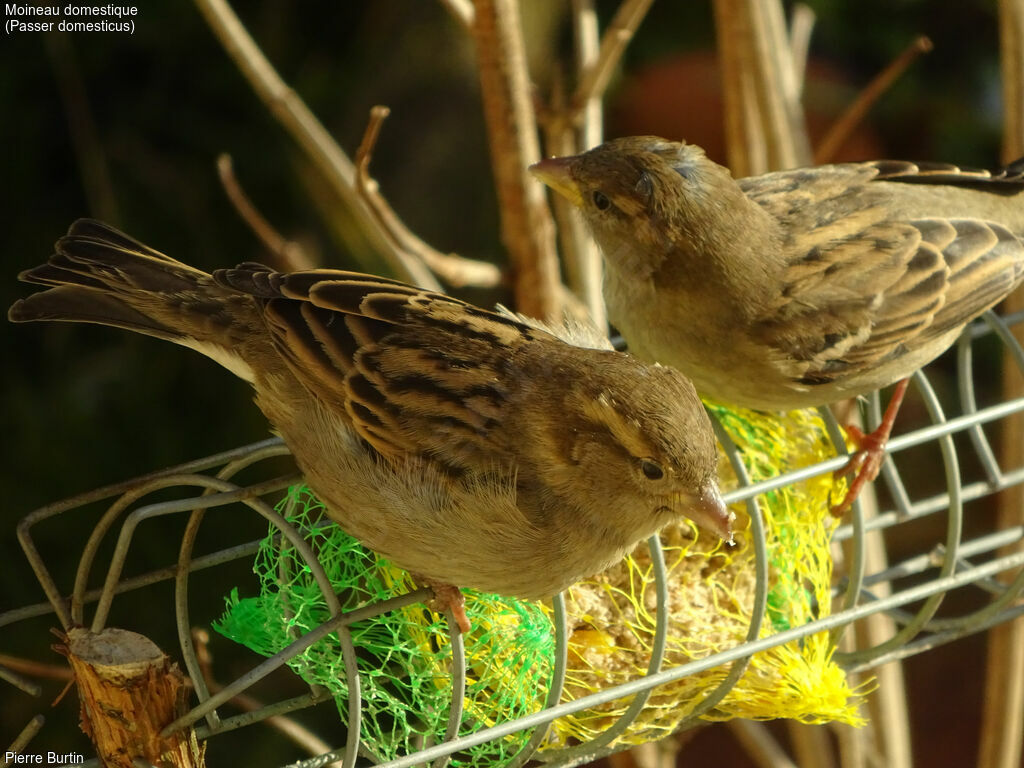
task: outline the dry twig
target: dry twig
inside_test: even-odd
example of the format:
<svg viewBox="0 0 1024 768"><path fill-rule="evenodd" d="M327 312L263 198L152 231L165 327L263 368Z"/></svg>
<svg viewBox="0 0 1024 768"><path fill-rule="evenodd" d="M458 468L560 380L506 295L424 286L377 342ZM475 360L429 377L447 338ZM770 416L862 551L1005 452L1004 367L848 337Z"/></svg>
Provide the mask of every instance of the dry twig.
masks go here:
<svg viewBox="0 0 1024 768"><path fill-rule="evenodd" d="M623 0L612 21L603 35L597 57L583 71L576 91L571 101L570 108L573 122L578 122L593 99L602 97L609 81L625 50L643 19L646 15L653 0Z"/></svg>
<svg viewBox="0 0 1024 768"><path fill-rule="evenodd" d="M793 74L798 94L802 94L805 82L806 68L811 37L816 18L814 11L804 3L797 3L792 9L789 34L790 46L790 52L792 60Z"/></svg>
<svg viewBox="0 0 1024 768"><path fill-rule="evenodd" d="M197 6L229 55L269 110L301 147L359 223L362 232L400 278L428 289L440 290L440 285L423 263L390 249L385 235L375 226L375 221L355 189L355 168L350 160L299 96L281 78L244 27L226 0L195 0Z"/></svg>
<svg viewBox="0 0 1024 768"><path fill-rule="evenodd" d="M1015 768L1020 765L1024 746L1024 617L993 627L989 636L983 705L981 739L978 762L979 768ZM1024 154L1024 0L1000 0L999 11L1003 108L1003 161L1008 163ZM1018 414L1005 424L1001 452L1004 467L1024 466L1024 417ZM1024 524L1024 486L1018 485L1000 493L997 525L1001 530ZM1004 353L1003 394L1005 401L1024 396L1024 378L1008 352ZM1024 309L1024 288L1020 288L1003 303L1007 313ZM1000 557L1019 550L1023 546L1019 543L1000 551ZM1024 336L1018 329L1017 338L1024 343ZM1015 574L1007 573L1002 577L1009 581Z"/></svg>
<svg viewBox="0 0 1024 768"><path fill-rule="evenodd" d="M714 5L725 109L725 121L729 164L736 176L745 176L807 164L811 157L800 99L800 89L786 32L781 4L776 0L716 0Z"/></svg>
<svg viewBox="0 0 1024 768"><path fill-rule="evenodd" d="M285 239L258 210L242 188L234 173L232 159L229 154L223 153L217 157L217 169L219 178L227 196L239 215L264 245L272 257L272 266L280 271L294 271L313 268L314 265L298 243Z"/></svg>
<svg viewBox="0 0 1024 768"><path fill-rule="evenodd" d="M494 287L501 283L501 273L497 266L491 263L464 258L456 254L444 254L431 247L408 229L379 192L379 184L369 176L369 165L382 123L389 113L388 107L378 105L371 109L370 116L363 138L355 156L356 176L356 189L375 221L376 225L388 240L389 248L426 264L432 271L453 287Z"/></svg>
<svg viewBox="0 0 1024 768"><path fill-rule="evenodd" d="M826 163L832 159L877 100L919 55L932 51L932 42L925 36L919 36L904 49L899 56L895 59L866 86L854 101L830 128L819 144L814 157L816 163Z"/></svg>
<svg viewBox="0 0 1024 768"><path fill-rule="evenodd" d="M538 318L556 318L561 310L561 285L555 246L554 228L542 185L530 176L526 167L540 159L536 122L531 95L518 6L514 0L476 0L474 31L482 96L502 225L502 237L510 256L516 310Z"/></svg>

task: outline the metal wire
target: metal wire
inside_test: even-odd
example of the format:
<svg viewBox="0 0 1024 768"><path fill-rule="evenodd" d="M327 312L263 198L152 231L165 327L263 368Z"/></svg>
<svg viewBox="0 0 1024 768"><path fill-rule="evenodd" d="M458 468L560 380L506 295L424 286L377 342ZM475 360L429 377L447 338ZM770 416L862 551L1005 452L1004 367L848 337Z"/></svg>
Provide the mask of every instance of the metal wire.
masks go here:
<svg viewBox="0 0 1024 768"><path fill-rule="evenodd" d="M913 388L929 414L930 425L891 438L881 476L893 505L868 519L857 503L848 524L837 529L833 541L849 541L851 553L835 591L837 609L831 615L761 638L769 581L767 547L758 496L843 466L847 459L841 432L829 409L821 410L837 457L756 483L750 482L739 451L719 424L715 429L739 480L739 487L724 496L729 503L745 501L751 520L756 579L753 615L746 641L719 654L665 669L668 583L659 539L648 541L657 597L656 629L647 673L640 678L563 703L569 630L563 596L554 598L555 661L543 708L534 714L461 735L467 672L461 635L449 620L453 679L445 740L385 763L360 741L361 702L356 650L348 626L355 622L426 600L430 593L424 589L344 614L311 547L266 501L296 478L283 476L240 487L230 480L241 470L287 452L279 440L268 440L77 496L34 511L18 524L17 537L49 601L0 613L0 628L52 612L65 628L85 622L86 606L95 604L91 626L102 629L116 597L169 579L175 582L174 607L183 661L194 684L197 704L165 729L165 735L192 725L203 740L329 701L329 693L313 685L310 691L238 716L220 717L221 706L322 638L335 633L342 649L348 692L347 741L336 750L291 764L296 768L315 768L337 760L354 767L357 758L391 768L419 765L445 768L455 752L533 728L529 741L507 765L519 768L531 759L562 767L578 765L616 750L615 740L638 717L655 687L722 665L732 665L723 681L689 714L684 727L720 702L742 674L752 654L827 630L835 639L855 621L882 611L892 618L897 629L883 642L835 656L851 672L859 672L948 643L1024 614L1024 552L999 554L1024 539L1024 526L983 533L969 540L963 539L965 505L1024 482L1024 467L1001 466L984 428L1024 411L1024 397L979 408L976 395L972 343L993 334L1024 373L1024 352L1009 328L1024 321L1024 313L1002 318L990 313L967 329L956 346L957 413L948 418L925 374L915 374ZM293 548L320 587L332 618L213 694L207 689L191 638L188 587L192 574L253 556L258 542L242 542L213 553L195 556L192 550L206 509L240 503L267 519L280 533L280 546ZM33 531L57 517L104 500L111 501L83 548L71 590L58 586L33 538ZM177 563L126 578L121 571L133 541L147 531L142 522L173 513L188 515ZM874 573L865 573L866 539L939 512L946 515L943 539ZM590 742L536 752L554 719L629 697L633 699L615 722ZM938 448L946 487L943 493L915 500L899 470L901 452L923 444ZM86 589L98 550L120 520L116 546L101 589ZM951 590L968 588L985 603L960 616L938 615L943 599ZM982 477L965 479L954 435L966 436L960 447L972 451ZM147 495L167 487L180 490L184 498L143 505ZM15 745L23 750L44 725L38 716L26 726ZM7 670L0 670L0 678L38 695L38 686ZM878 423L882 404L876 392L866 408L869 426Z"/></svg>

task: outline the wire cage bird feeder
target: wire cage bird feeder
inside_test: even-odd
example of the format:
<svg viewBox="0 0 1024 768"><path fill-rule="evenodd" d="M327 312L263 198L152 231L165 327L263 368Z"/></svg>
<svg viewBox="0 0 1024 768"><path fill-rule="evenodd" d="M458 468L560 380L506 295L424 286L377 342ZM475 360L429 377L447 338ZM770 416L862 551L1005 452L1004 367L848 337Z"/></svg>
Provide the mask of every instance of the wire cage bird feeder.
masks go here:
<svg viewBox="0 0 1024 768"><path fill-rule="evenodd" d="M969 327L943 361L955 360L956 394L937 393L925 372L915 373L911 391L930 422L892 438L880 481L887 501L869 515L859 501L846 521L834 521L827 512L833 472L846 463L843 434L829 409L774 416L733 411L711 403L730 506L745 511L734 548L709 540L687 525L668 529L615 568L541 604L470 594L466 607L474 628L467 637L424 607L431 593L318 517L318 504L293 475L273 476L274 459L288 452L279 440L268 440L101 489L36 510L22 520L16 532L47 599L0 613L8 633L34 618L54 613L65 630L104 631L116 601L173 583L165 614L174 617L180 642L177 658L192 683L190 703L179 708L163 734L187 734L193 745L307 708L338 708L342 738L296 766L376 764L393 768L415 765L576 765L708 720L787 717L809 722L861 722L859 703L871 686L869 670L1013 620L1024 612L1024 526L1001 527L971 516L981 500L1024 483L1024 466L1001 465L990 438L1024 410L1024 397L986 404L977 402L973 349L996 339L1007 360L1024 374L1024 351L1011 330L1024 325L1024 312L1002 318L990 312ZM191 634L195 626L212 628L267 657L232 682L211 688ZM252 564L262 583L258 595L225 588L222 615L195 615L189 586L200 571L209 575L239 560ZM47 551L45 531L99 504L105 510L79 554L74 583L56 583L53 564L67 555ZM194 548L205 515L218 507L262 516L268 523L268 536L199 553ZM178 562L128 574L129 554L163 516L184 516ZM309 691L229 716L230 702L285 665L306 683ZM946 489L921 495L901 463L907 449L926 450ZM914 528L914 552L879 566L868 554ZM884 615L891 629L881 642L853 642L852 624ZM939 608L954 590L968 597L970 608L953 616ZM13 748L29 749L41 723L30 720ZM868 422L881 415L877 393L865 404ZM4 679L32 693L32 685L7 671ZM97 560L104 541L114 546L108 563ZM101 587L90 575L104 569Z"/></svg>

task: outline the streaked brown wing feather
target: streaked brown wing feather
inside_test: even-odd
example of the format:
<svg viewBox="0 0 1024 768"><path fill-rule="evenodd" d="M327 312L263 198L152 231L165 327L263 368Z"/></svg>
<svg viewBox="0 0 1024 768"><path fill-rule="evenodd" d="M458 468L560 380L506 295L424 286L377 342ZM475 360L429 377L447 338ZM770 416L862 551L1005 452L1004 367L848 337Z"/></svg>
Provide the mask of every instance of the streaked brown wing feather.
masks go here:
<svg viewBox="0 0 1024 768"><path fill-rule="evenodd" d="M391 458L413 455L442 456L452 470L508 463L509 456L502 443L491 437L517 379L511 373L511 359L522 344L549 335L509 318L481 310L450 297L414 288L396 281L336 270L316 270L285 275L254 269L219 270L214 276L219 283L258 297L276 348L305 386L331 408L345 413L360 436L382 454Z"/></svg>
<svg viewBox="0 0 1024 768"><path fill-rule="evenodd" d="M1003 225L974 218L923 218L891 221L887 199L891 191L873 180L983 188L998 192L1016 192L1024 182L1024 160L996 173L941 163L881 161L800 169L738 180L748 197L786 224L784 250L790 255L778 303L765 309L765 320L757 330L760 340L776 350L776 360L797 382L816 385L865 370L936 340L998 302L1024 275L1024 256L1021 242Z"/></svg>
<svg viewBox="0 0 1024 768"><path fill-rule="evenodd" d="M817 240L821 230L805 233L798 246L805 258L794 260L785 273L783 292L787 300L761 328L763 341L779 350L780 358L790 363L792 378L806 384L826 383L841 375L853 374L905 354L947 334L998 302L1024 274L1024 249L1018 239L1001 225L970 219L923 219L897 223L885 221L851 233L837 242Z"/></svg>

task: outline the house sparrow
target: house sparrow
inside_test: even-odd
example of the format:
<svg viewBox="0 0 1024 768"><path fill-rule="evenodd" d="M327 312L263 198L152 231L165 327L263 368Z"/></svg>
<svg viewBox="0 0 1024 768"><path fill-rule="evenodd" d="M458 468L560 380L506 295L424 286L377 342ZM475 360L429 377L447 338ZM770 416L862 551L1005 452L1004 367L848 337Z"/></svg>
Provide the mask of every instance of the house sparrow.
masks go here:
<svg viewBox="0 0 1024 768"><path fill-rule="evenodd" d="M787 410L820 405L867 393L901 380L878 432L850 434L860 449L846 471L861 468L837 514L846 510L863 484L875 477L909 375L950 347L966 323L999 302L1024 279L1024 163L995 174L948 165L885 161L824 165L734 180L727 169L709 160L699 147L655 137L632 137L612 140L578 156L546 159L530 167L536 176L579 207L603 253L606 268L604 290L610 318L637 357L677 367L693 380L700 393L747 408Z"/></svg>
<svg viewBox="0 0 1024 768"><path fill-rule="evenodd" d="M465 631L468 627L457 586L524 598L543 599L616 562L638 542L682 515L729 540L733 516L722 502L716 479L717 454L710 422L689 380L671 368L647 364L612 350L572 346L547 332L510 318L385 278L326 269L281 274L253 262L207 274L172 259L99 222L85 219L74 222L47 263L19 275L22 280L50 287L15 303L8 312L12 322L59 320L106 324L169 340L203 352L254 386L256 402L292 451L310 486L343 529L445 595Z"/></svg>

